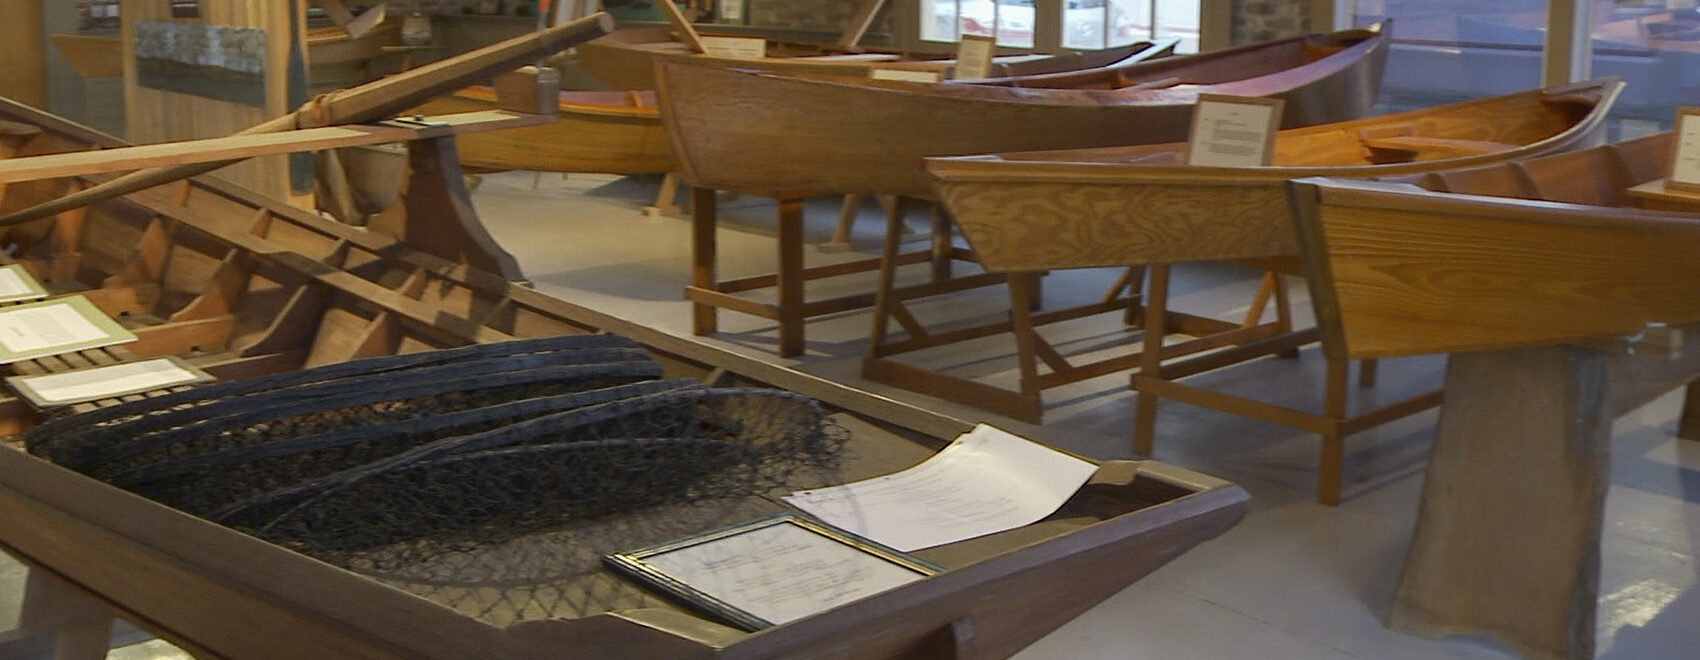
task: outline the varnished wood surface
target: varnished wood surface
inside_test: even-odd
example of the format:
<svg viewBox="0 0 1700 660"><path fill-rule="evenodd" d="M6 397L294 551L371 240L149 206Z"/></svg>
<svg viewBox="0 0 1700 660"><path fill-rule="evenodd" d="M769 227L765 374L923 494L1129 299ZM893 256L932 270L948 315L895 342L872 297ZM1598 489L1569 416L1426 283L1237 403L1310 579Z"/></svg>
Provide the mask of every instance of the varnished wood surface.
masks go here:
<svg viewBox="0 0 1700 660"><path fill-rule="evenodd" d="M1317 60L1307 58L1301 42L1279 42L1243 55L1243 59L1215 60L1212 76L1197 84L1163 89L1063 90L800 77L728 70L668 60L656 64L663 118L685 179L695 186L773 196L894 193L934 199L933 185L922 169L922 157L1166 142L1184 139L1198 92L1285 97L1290 126L1349 119L1367 112L1386 57L1386 35L1360 35L1352 45Z"/></svg>
<svg viewBox="0 0 1700 660"><path fill-rule="evenodd" d="M677 31L669 27L622 29L578 48L579 62L607 88L627 90L653 90L658 86L653 71L656 60L689 61L705 66L730 67L797 74L834 75L867 78L873 68L889 68L947 74L955 64L947 55L885 51L875 48L846 49L835 45L770 41L767 59L732 58L698 53L676 38ZM1164 56L1172 53L1173 41L1143 42L1082 55L1033 56L1027 55L996 57L993 69L1001 75L1032 75L1104 66L1120 61ZM714 36L713 26L702 25L700 32Z"/></svg>
<svg viewBox="0 0 1700 660"><path fill-rule="evenodd" d="M0 449L0 514L13 523L0 528L0 544L38 569L52 571L185 649L205 657L558 657L565 651L593 657L908 657L927 653L939 631L972 628L975 648L987 657L1007 656L1186 549L1225 530L1243 515L1247 495L1237 486L1153 462L1111 462L1072 505L1040 524L925 551L924 556L951 571L843 608L753 635L696 618L600 572L587 578L649 602L565 618L498 625L176 512L8 449ZM227 379L361 357L553 334L615 331L647 344L673 376L791 389L840 410L861 444L852 452L860 477L890 471L922 458L969 425L959 420L734 354L552 299L488 273L416 251L404 242L338 224L216 179L196 179L102 202L4 233L22 263L57 292L83 291L141 330L180 336L216 323L219 333L194 340L193 363ZM113 140L8 106L7 122L31 116L44 128L25 148L47 152ZM0 207L30 204L73 183L61 180L11 185ZM30 420L6 417L6 431L16 433ZM1034 597L1048 603L1042 612L1031 609Z"/></svg>
<svg viewBox="0 0 1700 660"><path fill-rule="evenodd" d="M1294 255L1298 251L1288 213L1285 180L1303 176L1402 177L1514 160L1596 143L1622 84L1613 78L1402 113L1280 131L1271 167L1199 167L1183 165L1186 143L927 159L927 168L967 238L990 270L1021 270ZM1365 136L1388 132L1409 133L1403 144L1418 150L1401 162L1372 162ZM1494 151L1455 150L1458 143L1500 145ZM1439 151L1423 151L1424 144L1444 146Z"/></svg>
<svg viewBox="0 0 1700 660"><path fill-rule="evenodd" d="M1318 213L1305 221L1324 246L1347 356L1361 358L1561 344L1599 337L1634 335L1653 322L1679 325L1700 322L1700 261L1692 257L1700 247L1700 218L1678 214L1522 200L1449 195L1402 185L1307 180L1294 193L1318 198Z"/></svg>
<svg viewBox="0 0 1700 660"><path fill-rule="evenodd" d="M459 140L457 146L463 166L480 169L627 174L668 172L675 168L652 92L599 92L565 91L560 93L558 118L550 125L469 136ZM495 108L495 96L483 88L471 88L427 102L415 110L429 115Z"/></svg>

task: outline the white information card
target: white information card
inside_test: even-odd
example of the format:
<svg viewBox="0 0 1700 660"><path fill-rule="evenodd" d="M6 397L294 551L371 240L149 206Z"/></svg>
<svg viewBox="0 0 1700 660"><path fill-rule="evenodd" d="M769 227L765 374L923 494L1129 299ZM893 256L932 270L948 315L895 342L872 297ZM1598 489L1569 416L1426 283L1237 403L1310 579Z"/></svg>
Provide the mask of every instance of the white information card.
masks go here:
<svg viewBox="0 0 1700 660"><path fill-rule="evenodd" d="M1097 465L982 423L924 462L901 472L834 487L796 492L784 498L790 504L844 530L904 552L931 547L1031 524L1053 513L1097 471Z"/></svg>
<svg viewBox="0 0 1700 660"><path fill-rule="evenodd" d="M136 337L103 313L81 295L0 308L0 364L134 341Z"/></svg>
<svg viewBox="0 0 1700 660"><path fill-rule="evenodd" d="M46 374L7 377L5 382L27 400L39 407L50 407L108 398L187 384L212 380L209 374L174 357L157 358Z"/></svg>
<svg viewBox="0 0 1700 660"><path fill-rule="evenodd" d="M1272 159L1275 136L1280 124L1283 101L1279 99L1200 94L1195 109L1188 149L1187 165L1222 167L1252 167L1268 165Z"/></svg>
<svg viewBox="0 0 1700 660"><path fill-rule="evenodd" d="M1666 178L1666 187L1700 191L1700 108L1678 108L1674 124L1675 138L1673 142L1671 160Z"/></svg>
<svg viewBox="0 0 1700 660"><path fill-rule="evenodd" d="M0 303L39 299L46 297L47 293L40 283L34 278L19 264L10 264L0 267Z"/></svg>

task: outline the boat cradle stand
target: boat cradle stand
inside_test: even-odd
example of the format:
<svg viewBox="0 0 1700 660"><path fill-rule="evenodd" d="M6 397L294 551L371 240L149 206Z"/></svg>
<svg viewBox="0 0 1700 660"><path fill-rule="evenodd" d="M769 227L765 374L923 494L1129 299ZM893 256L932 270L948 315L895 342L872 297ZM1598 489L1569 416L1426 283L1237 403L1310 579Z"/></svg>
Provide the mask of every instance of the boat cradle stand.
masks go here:
<svg viewBox="0 0 1700 660"><path fill-rule="evenodd" d="M903 199L888 220L872 333L861 376L869 380L989 410L1029 423L1042 423L1044 390L1139 367L1148 355L1155 360L1171 359L1230 345L1242 345L1291 332L1291 318L1284 294L1275 296L1276 320L1264 322L1262 318L1276 283L1267 277L1243 321L1231 321L1172 311L1162 313L1159 339L1169 333L1188 335L1193 339L1168 345L1147 346L1141 351L1082 361L1079 356L1065 355L1038 333L1038 327L1120 311L1129 327L1140 328L1150 313L1142 314L1141 284L1146 272L1143 267L1130 267L1094 302L1040 312L1039 277L1051 270L1080 267L1066 261L1018 271L981 273L973 276L900 287L896 285L896 267L905 263L898 255ZM973 379L923 368L894 359L897 355L1005 333L1014 336L1019 383L1014 390ZM967 289L1008 283L1011 309L1006 320L930 332L906 306L906 302ZM949 241L951 220L941 212L934 230L934 241ZM893 340L888 332L894 319L907 335ZM946 246L971 261L979 262L973 251Z"/></svg>

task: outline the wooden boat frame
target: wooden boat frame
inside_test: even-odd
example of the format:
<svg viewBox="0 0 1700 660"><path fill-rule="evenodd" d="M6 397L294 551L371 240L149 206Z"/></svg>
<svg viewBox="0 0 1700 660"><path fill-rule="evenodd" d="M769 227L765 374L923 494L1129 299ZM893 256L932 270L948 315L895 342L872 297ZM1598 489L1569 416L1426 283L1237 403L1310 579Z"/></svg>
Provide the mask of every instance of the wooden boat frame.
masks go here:
<svg viewBox="0 0 1700 660"><path fill-rule="evenodd" d="M0 636L0 652L26 652L56 642L61 650L103 646L114 611L202 657L555 657L565 648L595 656L752 657L806 654L815 657L1008 655L1192 545L1224 530L1244 514L1246 493L1227 483L1153 462L1112 461L1066 511L1041 524L942 548L954 569L911 585L762 633L741 633L671 609L641 609L496 627L413 595L161 506L7 448L0 448L0 511L10 523L0 533L0 546L33 567L25 631ZM413 248L410 242L342 225L205 176L114 199L11 230L25 262L41 273L72 272L71 279L98 282L83 294L113 302L171 299L172 344L134 352L181 352L210 344L181 330L200 322L227 325L260 307L256 276L285 285L273 320L203 365L225 378L366 356L550 334L614 332L648 345L670 374L722 384L780 386L818 399L873 438L924 455L968 423L634 324L519 287L507 278ZM415 175L407 195L435 204L408 221L436 232L473 220L465 191L440 170L446 150L432 138L415 142L416 164L435 171ZM21 151L115 142L87 129L6 102L0 114L33 120L42 128ZM11 192L33 196L73 187L60 180L44 189L14 182ZM1034 613L1027 605L1034 596L1063 605ZM65 601L76 593L95 596L99 607ZM1118 512L1116 501L1153 504ZM17 425L23 425L16 407L0 406Z"/></svg>

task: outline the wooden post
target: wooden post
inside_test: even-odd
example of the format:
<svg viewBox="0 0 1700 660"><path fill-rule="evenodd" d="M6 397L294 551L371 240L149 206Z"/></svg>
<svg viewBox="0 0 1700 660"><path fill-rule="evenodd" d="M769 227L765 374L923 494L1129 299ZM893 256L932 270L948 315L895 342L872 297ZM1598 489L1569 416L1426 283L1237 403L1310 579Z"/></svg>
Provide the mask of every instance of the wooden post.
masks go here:
<svg viewBox="0 0 1700 660"><path fill-rule="evenodd" d="M1431 637L1457 633L1491 635L1534 658L1593 658L1604 498L1609 482L1609 444L1612 416L1606 355L1589 349L1558 346L1452 354L1445 373L1446 404L1442 407L1416 528L1388 624L1398 630Z"/></svg>
<svg viewBox="0 0 1700 660"><path fill-rule="evenodd" d="M0 24L0 61L6 64L0 68L0 95L44 110L47 106L47 85L45 71L42 3L38 0L0 0L0 13L6 20Z"/></svg>
<svg viewBox="0 0 1700 660"><path fill-rule="evenodd" d="M500 275L510 281L523 281L524 277L514 257L498 244L478 220L465 185L453 136L412 141L408 144L410 174L399 203L367 220L369 229L395 238L420 251Z"/></svg>

